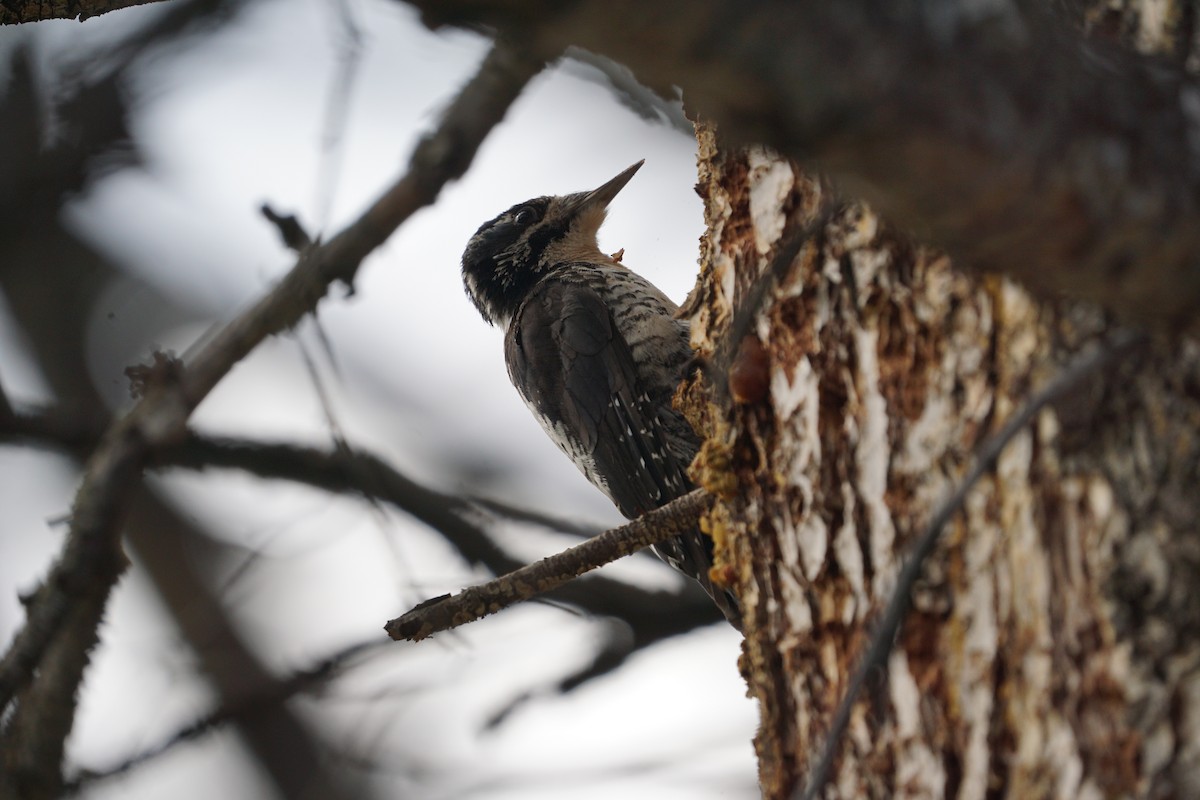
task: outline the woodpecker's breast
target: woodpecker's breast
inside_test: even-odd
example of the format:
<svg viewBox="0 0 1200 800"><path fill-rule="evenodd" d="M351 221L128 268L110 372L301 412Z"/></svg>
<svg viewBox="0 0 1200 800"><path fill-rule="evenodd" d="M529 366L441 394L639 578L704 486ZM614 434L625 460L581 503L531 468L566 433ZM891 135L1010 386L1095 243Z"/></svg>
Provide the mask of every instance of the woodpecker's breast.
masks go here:
<svg viewBox="0 0 1200 800"><path fill-rule="evenodd" d="M686 324L673 318L676 305L642 277L617 264L572 263L556 268L537 284L515 314L506 333L506 359L511 380L544 429L593 484L602 489L627 516L635 516L679 496L692 488L684 473L699 444L693 430L671 406L671 399L691 355Z"/></svg>
<svg viewBox="0 0 1200 800"><path fill-rule="evenodd" d="M604 281L600 286L593 285L600 294L605 296L619 333L629 346L640 377L645 383L647 389L673 392L680 379L683 366L690 358L687 324L672 317L678 307L644 278L624 268L615 267L605 270L597 270Z"/></svg>

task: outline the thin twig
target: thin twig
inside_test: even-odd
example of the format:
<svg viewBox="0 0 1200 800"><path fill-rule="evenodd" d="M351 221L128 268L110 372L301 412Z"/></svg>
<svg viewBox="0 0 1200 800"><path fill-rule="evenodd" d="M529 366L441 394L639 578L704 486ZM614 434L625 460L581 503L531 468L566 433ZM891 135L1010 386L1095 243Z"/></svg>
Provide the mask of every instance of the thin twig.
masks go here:
<svg viewBox="0 0 1200 800"><path fill-rule="evenodd" d="M281 678L272 685L269 691L247 697L232 705L222 706L180 728L161 742L123 760L115 765L99 770L85 769L65 783L63 795L72 795L92 786L99 781L122 775L172 750L181 744L192 741L240 717L256 713L271 705L281 703L295 695L328 680L332 680L351 659L379 648L387 643L373 639L347 647L311 666Z"/></svg>
<svg viewBox="0 0 1200 800"><path fill-rule="evenodd" d="M268 203L263 203L260 208L260 212L277 230L284 245L297 253L302 252L312 244L312 238L294 214L282 214L278 212Z"/></svg>
<svg viewBox="0 0 1200 800"><path fill-rule="evenodd" d="M358 492L411 513L414 496L420 501L419 506L441 505L461 517L490 515L578 537L591 537L606 529L595 523L587 523L479 495L443 493L415 483L378 456L359 447L323 450L294 444L205 435L189 430L185 438L176 444L156 449L151 460L158 467L176 466L199 471L208 467L239 469L264 478L290 480L337 493ZM104 418L91 419L56 407L22 407L5 412L0 406L0 442L63 449L84 456L96 446L108 424Z"/></svg>
<svg viewBox="0 0 1200 800"><path fill-rule="evenodd" d="M1080 382L1126 354L1145 341L1144 335L1124 331L1119 331L1076 357L1041 389L1030 397L1018 412L1009 418L1001 429L978 446L973 464L951 494L937 508L900 571L891 597L871 636L867 649L851 676L845 695L838 706L819 757L810 771L806 786L797 790L792 797L815 800L828 782L854 706L868 675L886 662L908 609L912 588L920 576L924 563L936 546L942 529L960 508L976 482L994 467L1002 451L1015 436L1027 427L1044 408L1064 395Z"/></svg>
<svg viewBox="0 0 1200 800"><path fill-rule="evenodd" d="M467 494L462 497L469 503L496 516L512 521L527 523L556 532L581 537L590 537L601 533L605 528L599 524L580 521L534 509L519 506L494 498L473 494Z"/></svg>
<svg viewBox="0 0 1200 800"><path fill-rule="evenodd" d="M447 595L426 601L384 626L392 639L418 641L438 632L460 626L557 587L586 572L680 533L694 525L712 500L703 490L697 489L625 525L605 532L583 543L486 583L466 589L454 596Z"/></svg>
<svg viewBox="0 0 1200 800"><path fill-rule="evenodd" d="M330 36L333 41L336 66L327 91L321 135L321 156L314 188L314 218L318 231L327 226L333 205L346 151L345 133L350 115L350 102L363 58L363 33L347 0L334 0L330 8L336 24L330 27Z"/></svg>

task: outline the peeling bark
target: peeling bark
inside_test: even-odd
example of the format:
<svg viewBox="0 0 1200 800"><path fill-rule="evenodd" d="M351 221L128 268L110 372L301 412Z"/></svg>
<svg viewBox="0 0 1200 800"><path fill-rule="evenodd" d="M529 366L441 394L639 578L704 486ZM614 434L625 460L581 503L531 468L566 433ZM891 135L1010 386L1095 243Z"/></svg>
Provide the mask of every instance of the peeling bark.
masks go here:
<svg viewBox="0 0 1200 800"><path fill-rule="evenodd" d="M709 359L781 242L823 212L830 215L767 293L751 327L767 391L724 412L704 404L703 386L689 386L681 400L712 439L696 468L697 478L721 498L705 523L718 542L719 570L741 596L746 615L743 671L763 715L756 743L765 798L787 798L803 777L910 543L960 476L976 443L994 430L1074 352L1109 328L1104 314L1080 302L1041 303L1007 278L961 274L938 252L910 244L861 203L839 203L824 186L763 149L724 153L708 129L700 132L700 184L709 232L702 246L702 273L688 305L696 348ZM1200 342L1183 339L1157 344L1133 363L1120 364L1043 413L1004 453L995 472L977 486L928 567L886 671L857 707L829 797L1181 797L1200 792L1200 543L1195 534L1200 495L1194 488L1200 462Z"/></svg>
<svg viewBox="0 0 1200 800"><path fill-rule="evenodd" d="M113 11L154 2L161 2L161 0L8 0L0 5L0 25L27 23L49 19L69 19L81 21Z"/></svg>

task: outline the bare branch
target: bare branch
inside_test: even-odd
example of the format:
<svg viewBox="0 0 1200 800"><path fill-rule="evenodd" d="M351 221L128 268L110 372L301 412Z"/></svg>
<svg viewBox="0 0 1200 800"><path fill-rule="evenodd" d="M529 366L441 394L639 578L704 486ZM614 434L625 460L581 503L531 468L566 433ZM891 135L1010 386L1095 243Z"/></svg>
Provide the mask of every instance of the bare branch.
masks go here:
<svg viewBox="0 0 1200 800"><path fill-rule="evenodd" d="M500 575L520 568L523 564L498 545L481 519L478 506L506 517L560 530L561 521L503 504L498 508L453 494L441 492L416 482L376 456L358 449L339 448L326 452L285 444L259 443L228 439L207 439L192 434L186 443L157 453L158 464L192 468L223 467L243 470L264 478L292 480L329 491L358 493L390 504L440 533L462 558ZM612 639L594 663L562 683L564 691L619 666L630 653L667 638L719 621L720 613L699 587L688 584L682 592L645 589L595 574L584 580L561 585L547 597L576 607L589 614L620 619L624 630L605 629ZM571 533L594 536L598 531L568 526Z"/></svg>
<svg viewBox="0 0 1200 800"><path fill-rule="evenodd" d="M370 452L342 447L327 451L283 443L257 442L225 437L206 437L190 431L184 442L157 449L152 456L155 466L194 469L223 468L240 470L268 479L291 480L330 492L359 494L388 503L441 533L464 559L501 575L523 565L496 544L479 523L480 509L511 519L581 536L594 536L602 531L506 504L441 492L416 482ZM620 617L632 628L634 649L720 619L715 607L700 591L680 593L647 590L594 575L583 583L562 585L553 595L556 599L579 607L592 614ZM65 414L55 409L32 411L20 408L8 419L0 418L0 442L20 442L86 450L94 446L105 428L105 422L86 423L76 414Z"/></svg>
<svg viewBox="0 0 1200 800"><path fill-rule="evenodd" d="M437 492L409 480L381 460L369 454L340 448L327 452L289 445L206 438L192 433L185 442L155 452L156 465L199 469L216 467L241 469L264 478L297 480L328 491L361 492L389 502L439 530L467 558L499 573L521 566L496 545L470 518L478 515L473 501ZM630 653L664 638L720 620L715 608L699 589L684 594L644 590L599 576L561 586L553 596L592 613L615 618L593 662L559 682L558 688L564 692L620 666ZM185 726L159 744L100 771L87 770L68 783L67 792L75 793L97 780L123 774L188 741L192 741L227 723L252 724L251 716L270 715L280 701L324 679L367 644L339 654L311 668L271 681L242 675L240 691L222 693L227 699L221 708ZM177 553L157 552L170 545L172 521L144 517L132 527L155 532L138 540L138 562L152 569L159 563L177 564L164 596L168 605L176 605L175 594L186 608L177 614L185 630L200 625L202 630L188 634L190 640L215 641L221 656L211 670L215 681L223 681L222 665L239 643L229 638L214 614L195 614L197 602L204 602L204 587L186 582L178 587L187 560ZM7 419L0 418L0 442L59 446L76 452L95 446L105 427L103 419L87 425L78 413L20 409ZM506 506L499 512L554 528L556 521ZM262 687L247 693L246 685Z"/></svg>
<svg viewBox="0 0 1200 800"><path fill-rule="evenodd" d="M307 668L299 670L277 680L264 692L248 696L237 702L224 705L182 727L159 743L104 769L87 769L65 783L64 794L73 795L90 787L99 781L122 775L173 750L179 745L198 739L210 732L240 718L259 713L269 707L281 704L296 694L336 678L348 662L386 644L377 639L347 647Z"/></svg>
<svg viewBox="0 0 1200 800"><path fill-rule="evenodd" d="M36 798L57 797L61 788L59 769L63 754L66 733L70 730L77 703L74 687L78 686L90 658L91 649L99 639L99 622L104 606L104 597L95 591L77 594L76 601L68 607L55 630L42 633L46 644L38 668L38 677L22 695L7 723L3 739L4 769L0 776L0 795L7 797ZM43 586L38 595L46 592Z"/></svg>
<svg viewBox="0 0 1200 800"><path fill-rule="evenodd" d="M362 787L350 776L338 771L325 759L325 743L315 722L295 708L280 702L255 702L256 698L274 697L289 676L278 674L255 649L255 639L241 630L217 588L207 578L205 566L222 559L230 545L211 538L202 528L142 483L131 500L125 536L139 569L151 580L181 634L189 644L206 681L217 690L220 707L239 707L241 712L228 718L280 797L312 796L330 800L348 800L362 796Z"/></svg>
<svg viewBox="0 0 1200 800"><path fill-rule="evenodd" d="M503 45L497 45L448 109L437 130L420 141L412 157L407 174L386 191L361 217L327 243L306 251L279 286L218 332L189 362L178 392L179 400L189 412L236 363L265 338L294 326L303 316L313 310L331 285L338 280L351 287L363 258L384 242L403 221L434 200L444 184L463 175L487 133L501 120L528 80L540 70L543 62L522 58ZM151 434L168 431L180 422L177 414L170 414L170 402L162 401L140 414L139 427ZM156 414L168 414L166 419L157 419Z"/></svg>
<svg viewBox="0 0 1200 800"><path fill-rule="evenodd" d="M623 526L610 530L574 547L481 585L469 588L456 595L431 599L386 624L385 629L393 639L418 641L438 632L460 626L557 587L590 570L676 535L694 525L712 500L703 490L697 489Z"/></svg>
<svg viewBox="0 0 1200 800"><path fill-rule="evenodd" d="M1043 409L1063 396L1081 382L1146 342L1144 336L1127 332L1117 332L1104 341L1081 353L1044 387L1030 397L1017 413L1010 417L999 431L987 439L977 448L973 464L951 493L936 510L898 575L896 586L861 659L850 677L845 695L838 706L819 756L808 774L806 789L798 787L793 797L797 799L817 800L830 779L832 768L858 696L869 674L884 666L908 609L912 590L944 527L959 510L976 482L993 468L1007 444L1029 425Z"/></svg>
<svg viewBox="0 0 1200 800"><path fill-rule="evenodd" d="M6 723L3 740L14 751L7 764L6 774L34 797L54 796L64 744L74 716L76 691L88 659L87 652L97 640L97 632L110 589L126 565L125 557L113 533L124 492L137 480L137 466L128 449L115 449L98 453L91 463L91 480L85 480L78 493L66 545L57 563L27 604L27 620L0 663L0 708L7 704L29 683L21 697L18 711Z"/></svg>
<svg viewBox="0 0 1200 800"><path fill-rule="evenodd" d="M0 709L29 683L22 705L35 696L74 698L93 635L70 643L60 637L54 648L71 651L57 654L68 664L81 664L78 670L42 670L33 676L69 616L86 615L85 623L96 630L110 591L126 565L118 534L121 508L154 447L183 438L190 413L226 373L266 337L290 327L315 308L335 280L351 285L363 258L382 243L412 213L433 201L445 183L463 174L484 137L501 118L527 82L541 67L541 62L518 56L498 44L443 116L438 128L417 144L408 171L354 223L326 244L306 250L293 268L273 290L210 338L187 364L168 379L152 382L135 408L110 428L88 460L72 510L71 523L64 551L29 604L27 621L0 664ZM57 781L62 747L73 717L73 707L70 714L13 717L4 734L11 741L31 736L26 726L45 726L38 737L59 742L58 755L38 759L35 766L48 786ZM50 684L51 677L62 677L61 683Z"/></svg>
<svg viewBox="0 0 1200 800"><path fill-rule="evenodd" d="M605 529L600 524L579 521L533 509L515 505L492 497L487 497L477 494L467 494L463 496L469 503L505 519L531 524L557 532L582 537L592 537Z"/></svg>

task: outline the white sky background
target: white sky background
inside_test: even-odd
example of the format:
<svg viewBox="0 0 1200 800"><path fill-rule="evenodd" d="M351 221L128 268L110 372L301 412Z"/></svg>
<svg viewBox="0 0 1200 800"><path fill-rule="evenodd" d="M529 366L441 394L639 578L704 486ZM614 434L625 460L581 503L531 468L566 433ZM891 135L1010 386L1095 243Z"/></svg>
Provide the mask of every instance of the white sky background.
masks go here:
<svg viewBox="0 0 1200 800"><path fill-rule="evenodd" d="M622 108L604 88L559 70L538 77L487 141L469 172L366 261L351 299L336 289L319 313L337 362L332 366L309 324L298 337L317 361L338 421L351 443L380 454L419 480L450 491L466 467L484 491L506 500L572 518L612 524L621 518L547 439L506 380L499 332L486 326L464 295L458 268L462 248L480 223L529 196L592 189L641 157L647 163L614 203L600 243L680 301L694 282L701 217L691 139ZM468 33L430 34L404 5L384 0L348 1L363 38L341 136L332 152L321 143L345 39L333 0L267 0L216 36L147 61L134 87L135 133L147 158L146 168L117 173L68 209L69 222L94 246L183 305L223 320L268 288L293 261L256 209L265 200L329 235L359 213L403 169L414 142L475 69L488 43ZM739 798L756 796L751 738L757 715L737 672L738 636L723 623L653 648L616 673L561 698L545 688L587 660L601 625L542 605L512 611L415 647L404 646L336 683L338 701L303 702L339 751L371 755L383 769L371 780L383 796L443 798ZM254 565L231 580L228 595L263 657L282 671L307 665L339 647L379 634L384 621L423 599L475 580L436 538L399 515L380 515L358 500L215 473L162 477L190 512L221 536L260 554ZM99 663L88 673L70 753L76 764L99 767L144 748L208 708L212 699L136 568L125 575L108 616ZM214 432L328 445L330 434L294 337L271 340L228 377L197 412L196 425ZM7 643L20 615L14 588L28 589L44 572L62 533L48 522L68 509L75 477L59 457L5 448L0 460L0 642ZM224 732L87 794L93 798L259 798L271 791L233 736ZM115 289L94 325L95 339L125 355L93 364L97 383L125 402L124 368L160 345L184 353L206 324L174 325L153 342L131 341L121 322L165 311L143 292ZM149 6L80 23L56 22L0 30L0 51L31 37L48 73L160 11ZM0 314L0 380L17 402L46 398L6 315ZM608 569L634 580L663 583L677 578L653 563L622 563ZM532 698L494 730L480 731L486 720L527 691ZM547 536L530 559L564 544Z"/></svg>

